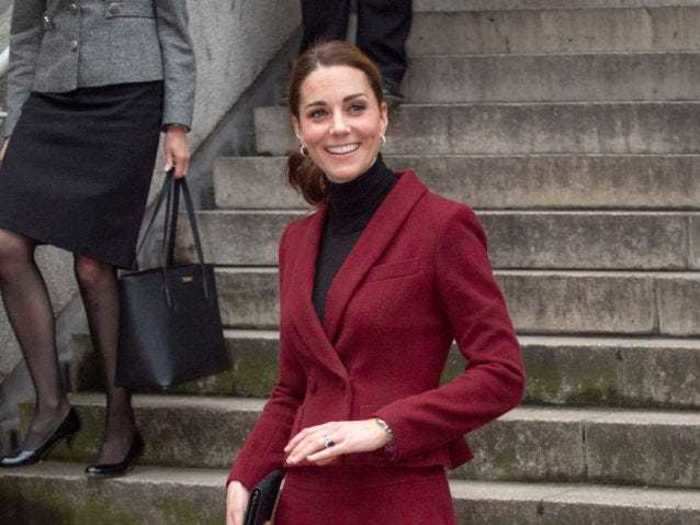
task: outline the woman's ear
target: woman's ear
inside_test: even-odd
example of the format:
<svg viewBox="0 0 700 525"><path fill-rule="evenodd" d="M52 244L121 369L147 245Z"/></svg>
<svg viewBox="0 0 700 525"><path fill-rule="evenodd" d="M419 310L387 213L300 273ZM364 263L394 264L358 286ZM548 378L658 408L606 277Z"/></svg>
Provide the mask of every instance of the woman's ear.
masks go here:
<svg viewBox="0 0 700 525"><path fill-rule="evenodd" d="M292 124L294 131L295 135L299 142L303 143L302 135L299 121L297 117L292 115L291 118Z"/></svg>
<svg viewBox="0 0 700 525"><path fill-rule="evenodd" d="M386 136L387 127L388 129L389 117L388 106L386 102L382 102L380 108L380 112L381 116L380 116L382 123L381 134Z"/></svg>

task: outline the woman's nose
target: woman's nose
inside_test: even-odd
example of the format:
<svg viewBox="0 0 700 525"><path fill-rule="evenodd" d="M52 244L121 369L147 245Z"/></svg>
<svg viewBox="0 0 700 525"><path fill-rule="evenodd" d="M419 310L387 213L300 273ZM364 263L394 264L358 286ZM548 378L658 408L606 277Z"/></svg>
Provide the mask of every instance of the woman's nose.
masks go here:
<svg viewBox="0 0 700 525"><path fill-rule="evenodd" d="M341 112L335 112L333 116L333 120L331 132L335 134L340 134L344 133L348 131L348 126L346 120Z"/></svg>

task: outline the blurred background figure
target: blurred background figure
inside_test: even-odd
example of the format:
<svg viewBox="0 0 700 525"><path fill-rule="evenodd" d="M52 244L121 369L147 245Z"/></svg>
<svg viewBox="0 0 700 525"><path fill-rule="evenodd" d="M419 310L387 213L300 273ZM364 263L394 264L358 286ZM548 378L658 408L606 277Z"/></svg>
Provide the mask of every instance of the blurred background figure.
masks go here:
<svg viewBox="0 0 700 525"><path fill-rule="evenodd" d="M384 98L389 105L394 105L403 101L403 96L400 91L401 82L407 68L407 60L405 44L409 34L412 17L412 0L357 0L357 22L356 45L379 66L383 79ZM300 54L316 43L322 41L345 39L347 35L352 4L352 0L301 0L303 32Z"/></svg>

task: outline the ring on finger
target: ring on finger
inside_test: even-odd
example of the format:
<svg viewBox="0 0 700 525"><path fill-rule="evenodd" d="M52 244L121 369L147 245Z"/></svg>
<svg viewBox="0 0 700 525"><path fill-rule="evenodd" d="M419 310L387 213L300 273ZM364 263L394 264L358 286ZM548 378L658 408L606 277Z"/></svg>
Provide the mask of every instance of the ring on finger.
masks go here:
<svg viewBox="0 0 700 525"><path fill-rule="evenodd" d="M335 442L327 435L323 435L322 440L323 438L323 445L326 449L331 447L335 445Z"/></svg>

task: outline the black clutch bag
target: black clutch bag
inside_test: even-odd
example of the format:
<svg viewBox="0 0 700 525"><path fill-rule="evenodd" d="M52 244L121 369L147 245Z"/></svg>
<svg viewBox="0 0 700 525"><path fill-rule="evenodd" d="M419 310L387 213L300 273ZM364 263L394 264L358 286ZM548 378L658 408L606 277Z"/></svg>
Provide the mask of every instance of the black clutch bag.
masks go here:
<svg viewBox="0 0 700 525"><path fill-rule="evenodd" d="M275 506L281 483L284 476L284 472L280 470L274 470L269 474L254 487L251 493L244 521L244 525L262 525L271 519Z"/></svg>
<svg viewBox="0 0 700 525"><path fill-rule="evenodd" d="M119 283L120 315L118 360L115 381L117 385L132 390L166 389L180 383L221 372L230 367L230 359L225 347L213 267L204 263L201 242L190 194L184 179L176 179L169 173L158 198L157 205L144 237L148 234L164 201L167 201L160 267L121 276ZM196 264L174 265L174 257L180 190L182 190L199 260Z"/></svg>

